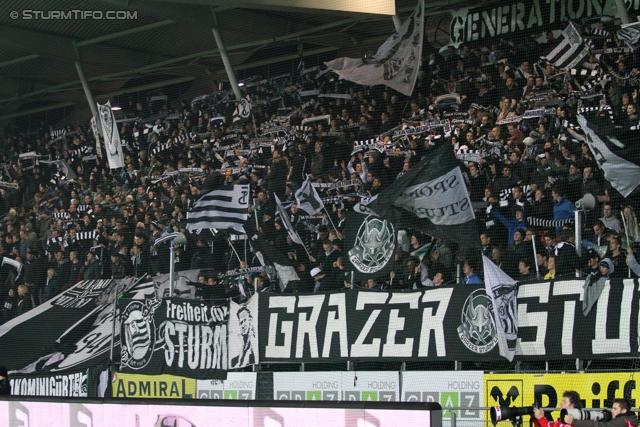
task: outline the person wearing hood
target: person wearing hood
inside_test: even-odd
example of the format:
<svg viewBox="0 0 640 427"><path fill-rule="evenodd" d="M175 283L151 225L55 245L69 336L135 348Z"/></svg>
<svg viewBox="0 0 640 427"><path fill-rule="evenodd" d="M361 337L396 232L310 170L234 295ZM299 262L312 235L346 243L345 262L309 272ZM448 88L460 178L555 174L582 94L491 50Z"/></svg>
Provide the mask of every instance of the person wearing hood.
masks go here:
<svg viewBox="0 0 640 427"><path fill-rule="evenodd" d="M615 266L610 258L603 258L599 264L599 272L589 274L585 280L585 283L583 287L584 292L583 303L583 315L587 316L593 306L597 301L607 281L614 272L615 270Z"/></svg>

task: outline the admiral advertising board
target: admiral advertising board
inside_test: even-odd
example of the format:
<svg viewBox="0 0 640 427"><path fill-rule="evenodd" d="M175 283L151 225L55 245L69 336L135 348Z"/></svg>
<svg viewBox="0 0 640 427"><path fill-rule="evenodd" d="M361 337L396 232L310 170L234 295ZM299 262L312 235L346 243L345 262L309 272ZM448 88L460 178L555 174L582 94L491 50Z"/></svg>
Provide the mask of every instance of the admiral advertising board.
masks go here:
<svg viewBox="0 0 640 427"><path fill-rule="evenodd" d="M226 380L198 380L191 378L168 375L146 375L118 373L112 386L114 398L157 398L180 399L207 399L254 400L256 393L257 373L251 372L233 372L228 374Z"/></svg>

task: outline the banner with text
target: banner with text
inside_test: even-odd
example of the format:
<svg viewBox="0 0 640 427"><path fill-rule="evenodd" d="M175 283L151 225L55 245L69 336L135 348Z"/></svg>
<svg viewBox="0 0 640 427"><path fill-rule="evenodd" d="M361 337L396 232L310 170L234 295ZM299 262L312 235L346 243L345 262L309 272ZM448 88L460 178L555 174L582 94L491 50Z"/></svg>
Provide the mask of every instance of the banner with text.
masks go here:
<svg viewBox="0 0 640 427"><path fill-rule="evenodd" d="M54 375L30 376L11 376L10 380L12 391L12 395L27 396L71 397L88 397L88 371L78 371L69 373Z"/></svg>
<svg viewBox="0 0 640 427"><path fill-rule="evenodd" d="M315 293L311 295L260 295L258 329L261 362L315 362L354 359L382 360L441 359L477 361L482 360L504 360L499 354L491 304L483 288L471 286L455 286L400 293L390 292L351 291L331 294ZM613 286L606 285L596 304L596 310L584 317L582 313L583 281L575 280L520 285L518 292L518 333L516 358L528 359L586 358L632 356L637 353L639 292L637 282L629 279L613 279Z"/></svg>
<svg viewBox="0 0 640 427"><path fill-rule="evenodd" d="M206 304L202 301L173 298L167 298L162 300L152 299L141 301L136 300L120 302L124 307L121 319L121 357L122 371L126 373L157 374L170 374L201 378L226 378L226 371L228 367L227 336L228 306Z"/></svg>
<svg viewBox="0 0 640 427"><path fill-rule="evenodd" d="M513 36L516 32L522 35L527 34L541 33L553 29L561 29L566 27L566 19L578 21L584 18L609 14L615 14L616 0L559 0L555 1L535 0L522 0L469 9L465 8L453 11L449 29L450 43L456 46L461 43L487 40L492 37L507 36ZM634 0L625 2L628 12L637 12L640 8L639 1Z"/></svg>

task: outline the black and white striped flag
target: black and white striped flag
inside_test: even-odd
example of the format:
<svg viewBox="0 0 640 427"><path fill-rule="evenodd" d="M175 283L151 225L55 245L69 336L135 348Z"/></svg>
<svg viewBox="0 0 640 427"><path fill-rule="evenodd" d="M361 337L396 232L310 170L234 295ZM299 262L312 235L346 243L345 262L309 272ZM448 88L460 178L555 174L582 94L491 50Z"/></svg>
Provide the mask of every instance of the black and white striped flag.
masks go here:
<svg viewBox="0 0 640 427"><path fill-rule="evenodd" d="M556 67L561 70L574 68L578 64L589 54L589 48L579 33L576 27L572 23L562 32L562 36L558 41L556 45L545 55L541 57Z"/></svg>
<svg viewBox="0 0 640 427"><path fill-rule="evenodd" d="M634 22L629 24L623 24L616 34L617 38L624 41L629 47L635 51L640 47L640 22Z"/></svg>
<svg viewBox="0 0 640 427"><path fill-rule="evenodd" d="M195 203L193 207L187 214L186 229L190 231L194 231L204 229L232 229L244 233L243 225L245 224L248 217L249 189L249 185L234 185L211 191L203 196Z"/></svg>

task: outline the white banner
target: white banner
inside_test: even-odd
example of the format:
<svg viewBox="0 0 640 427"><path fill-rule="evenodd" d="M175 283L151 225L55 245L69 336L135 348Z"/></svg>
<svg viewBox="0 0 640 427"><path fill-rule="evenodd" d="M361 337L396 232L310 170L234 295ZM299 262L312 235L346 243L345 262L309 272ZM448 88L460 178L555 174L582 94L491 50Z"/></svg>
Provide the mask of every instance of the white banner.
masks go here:
<svg viewBox="0 0 640 427"><path fill-rule="evenodd" d="M230 311L228 325L228 335L229 339L228 352L231 369L241 368L259 363L259 355L257 323L258 317L258 300L259 294L255 294L246 304L238 304L234 302L230 302Z"/></svg>
<svg viewBox="0 0 640 427"><path fill-rule="evenodd" d="M124 168L124 158L118 128L109 101L104 105L97 104L103 135L107 158L110 169Z"/></svg>

